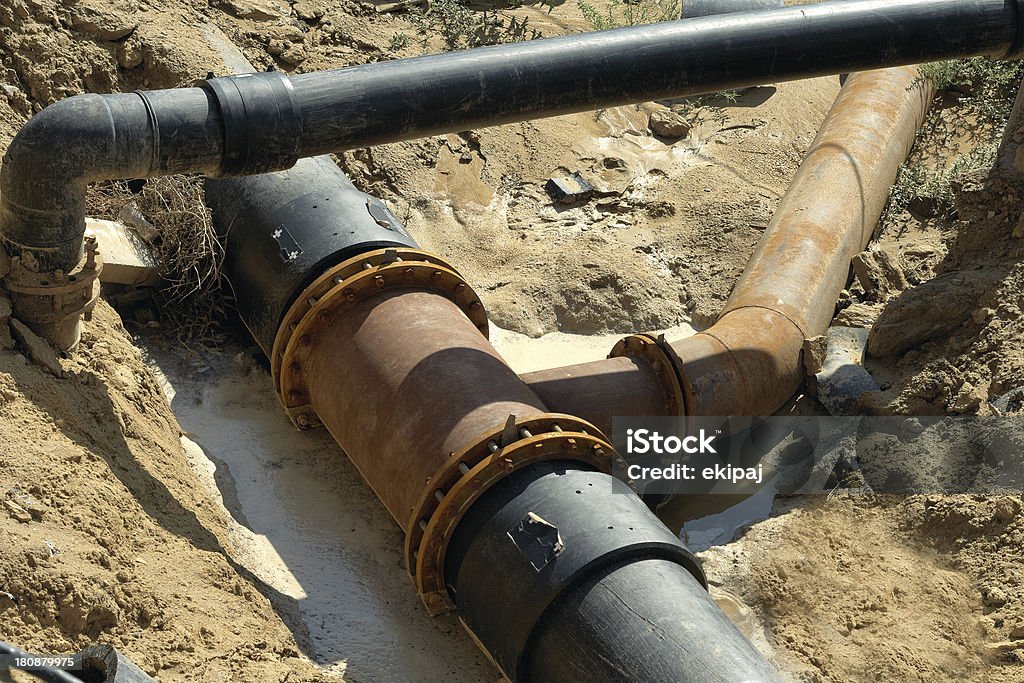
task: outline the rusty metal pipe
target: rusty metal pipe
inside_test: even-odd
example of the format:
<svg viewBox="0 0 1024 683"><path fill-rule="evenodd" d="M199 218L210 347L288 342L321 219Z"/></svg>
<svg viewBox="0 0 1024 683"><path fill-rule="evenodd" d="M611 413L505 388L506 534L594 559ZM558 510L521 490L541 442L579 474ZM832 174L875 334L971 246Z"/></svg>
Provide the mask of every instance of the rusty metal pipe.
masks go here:
<svg viewBox="0 0 1024 683"><path fill-rule="evenodd" d="M822 334L831 322L839 293L848 283L851 258L865 247L882 212L901 163L906 159L933 95L933 87L913 66L857 73L847 79L723 311L713 326L699 334L660 346L678 371L676 390L684 394L685 415L760 415L774 413L798 388L802 377L801 352L803 339ZM612 415L634 415L638 406L654 415L679 414L663 397L672 393L672 378L661 375L670 386L653 389L649 380L651 360L641 360L629 367L616 357L601 361L525 374L522 379L541 394L553 409L569 411L605 429L610 429Z"/></svg>
<svg viewBox="0 0 1024 683"><path fill-rule="evenodd" d="M399 289L364 300L324 329L315 342L303 371L312 381L308 382L310 404L405 532L424 485L443 465L451 453L477 441L483 433L506 422L508 416L527 417L548 412L539 398L522 383L458 306L438 293Z"/></svg>

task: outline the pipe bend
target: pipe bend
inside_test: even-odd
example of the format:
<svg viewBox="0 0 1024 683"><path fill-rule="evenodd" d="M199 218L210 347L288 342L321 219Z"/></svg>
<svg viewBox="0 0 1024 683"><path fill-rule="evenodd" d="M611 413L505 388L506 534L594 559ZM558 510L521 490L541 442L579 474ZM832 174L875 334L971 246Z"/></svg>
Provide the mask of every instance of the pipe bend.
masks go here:
<svg viewBox="0 0 1024 683"><path fill-rule="evenodd" d="M151 168L153 137L144 105L138 96L83 94L61 100L43 109L22 127L7 149L0 172L0 237L11 256L24 255L23 263L27 268L41 272L70 269L81 256L86 185L92 179L145 177Z"/></svg>

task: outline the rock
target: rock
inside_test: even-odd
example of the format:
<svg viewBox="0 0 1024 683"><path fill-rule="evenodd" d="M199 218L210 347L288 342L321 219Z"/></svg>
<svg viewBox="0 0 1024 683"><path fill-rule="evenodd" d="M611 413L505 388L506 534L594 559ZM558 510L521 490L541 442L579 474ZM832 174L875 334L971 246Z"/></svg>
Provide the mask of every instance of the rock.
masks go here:
<svg viewBox="0 0 1024 683"><path fill-rule="evenodd" d="M805 371L808 376L812 376L820 372L824 364L827 350L827 339L825 335L821 335L813 338L804 340L803 347L803 354L802 358Z"/></svg>
<svg viewBox="0 0 1024 683"><path fill-rule="evenodd" d="M1024 239L1024 217L1023 215L1015 226L1012 232L1012 238L1017 239ZM1024 147L1020 148L1024 150Z"/></svg>
<svg viewBox="0 0 1024 683"><path fill-rule="evenodd" d="M118 45L116 53L117 59L120 66L126 69L133 69L139 66L143 63L143 50L141 42L131 38Z"/></svg>
<svg viewBox="0 0 1024 683"><path fill-rule="evenodd" d="M39 521L43 518L47 510L46 506L32 495L13 488L6 493L7 499L29 514L32 520Z"/></svg>
<svg viewBox="0 0 1024 683"><path fill-rule="evenodd" d="M845 327L870 328L878 318L883 309L882 304L871 304L859 303L852 303L841 311L834 319L833 324L838 326Z"/></svg>
<svg viewBox="0 0 1024 683"><path fill-rule="evenodd" d="M119 8L115 5L102 4L97 0L90 0L77 6L71 17L72 24L75 29L104 41L114 41L122 39L132 33L138 26L131 11Z"/></svg>
<svg viewBox="0 0 1024 683"><path fill-rule="evenodd" d="M589 199L593 192L593 188L578 172L570 175L550 178L545 185L545 189L554 201L563 204L571 204Z"/></svg>
<svg viewBox="0 0 1024 683"><path fill-rule="evenodd" d="M1003 606L1007 603L1008 598L1004 590L996 585L983 590L982 595L983 601L986 606L994 608L998 608Z"/></svg>
<svg viewBox="0 0 1024 683"><path fill-rule="evenodd" d="M8 323L0 324L0 350L5 351L12 351L15 347L15 343L10 330L10 326Z"/></svg>
<svg viewBox="0 0 1024 683"><path fill-rule="evenodd" d="M961 386L957 393L949 403L947 408L950 412L958 414L967 414L975 412L982 402L982 398L977 389L970 383L965 381Z"/></svg>
<svg viewBox="0 0 1024 683"><path fill-rule="evenodd" d="M228 10L237 17L256 20L265 20L282 18L290 15L290 10L287 4L274 0L224 0L223 4Z"/></svg>
<svg viewBox="0 0 1024 683"><path fill-rule="evenodd" d="M17 521L26 524L32 522L32 515L20 506L12 501L8 500L3 500L3 506L11 517Z"/></svg>
<svg viewBox="0 0 1024 683"><path fill-rule="evenodd" d="M32 361L58 377L63 376L63 370L55 351L47 342L38 336L18 320L12 318L10 322L12 332L17 340L28 354Z"/></svg>
<svg viewBox="0 0 1024 683"><path fill-rule="evenodd" d="M286 63L295 66L301 64L307 57L305 49L300 45L292 45L280 55L281 59Z"/></svg>
<svg viewBox="0 0 1024 683"><path fill-rule="evenodd" d="M10 301L7 297L0 295L0 324L4 324L8 323L12 316L12 307Z"/></svg>
<svg viewBox="0 0 1024 683"><path fill-rule="evenodd" d="M102 282L127 285L139 287L156 284L159 280L158 268L149 247L138 229L130 229L121 222L86 218L86 234L95 236L104 262L100 277Z"/></svg>
<svg viewBox="0 0 1024 683"><path fill-rule="evenodd" d="M1024 640L1024 622L1019 623L1011 630L1009 635L1011 639L1016 640Z"/></svg>
<svg viewBox="0 0 1024 683"><path fill-rule="evenodd" d="M993 316L995 315L996 311L991 308L978 308L972 314L972 320L978 325L982 325Z"/></svg>
<svg viewBox="0 0 1024 683"><path fill-rule="evenodd" d="M865 292L877 292L883 298L887 298L908 288L909 284L905 275L898 255L883 249L872 251L865 251L853 257L852 261L853 269Z"/></svg>
<svg viewBox="0 0 1024 683"><path fill-rule="evenodd" d="M868 349L870 354L877 357L896 355L912 349L927 341L950 334L968 320L983 296L998 280L994 274L984 271L952 271L905 291L887 304L872 328Z"/></svg>
<svg viewBox="0 0 1024 683"><path fill-rule="evenodd" d="M319 21L324 15L324 10L309 0L300 0L293 5L293 9L296 15L301 19L308 21Z"/></svg>
<svg viewBox="0 0 1024 683"><path fill-rule="evenodd" d="M651 131L655 134L662 137L674 139L678 139L687 137L691 130L691 124L679 113L666 108L652 113L649 120L649 126Z"/></svg>

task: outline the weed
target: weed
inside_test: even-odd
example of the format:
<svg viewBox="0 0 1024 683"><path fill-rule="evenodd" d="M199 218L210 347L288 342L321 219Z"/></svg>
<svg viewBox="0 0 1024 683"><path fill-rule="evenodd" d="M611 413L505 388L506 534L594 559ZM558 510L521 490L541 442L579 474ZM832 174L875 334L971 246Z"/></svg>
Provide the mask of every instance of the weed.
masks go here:
<svg viewBox="0 0 1024 683"><path fill-rule="evenodd" d="M608 0L604 13L584 0L577 0L577 4L583 16L595 30L602 30L679 19L681 12L680 0Z"/></svg>
<svg viewBox="0 0 1024 683"><path fill-rule="evenodd" d="M395 32L392 37L389 46L389 50L392 52L399 52L410 44L410 37L404 32Z"/></svg>
<svg viewBox="0 0 1024 683"><path fill-rule="evenodd" d="M224 250L214 230L209 209L205 206L202 179L197 177L169 176L148 180L139 194L134 194L125 182L102 183L90 189L88 196L89 214L114 219L125 205L134 204L138 212L157 230L152 250L164 283L156 296L162 326L180 339L202 341L213 339L224 317L222 269Z"/></svg>
<svg viewBox="0 0 1024 683"><path fill-rule="evenodd" d="M994 165L998 147L994 142L979 146L967 153L961 155L948 167L937 170L930 170L920 164L905 165L901 168L890 194L890 198L883 217L883 222L891 221L908 208L930 216L948 215L953 211L956 195L965 185L982 180Z"/></svg>
<svg viewBox="0 0 1024 683"><path fill-rule="evenodd" d="M978 57L925 64L920 69L923 76L932 80L937 91L955 92L961 96L962 102L974 110L979 119L994 124L1004 124L1011 109L1024 69L1024 61L999 61L984 57Z"/></svg>
<svg viewBox="0 0 1024 683"><path fill-rule="evenodd" d="M436 0L430 4L428 8L410 17L424 41L433 35L440 35L444 41L446 49L451 50L465 49L487 45L517 42L539 38L540 34L529 26L528 18L521 19L494 11L475 12L468 7L463 0Z"/></svg>

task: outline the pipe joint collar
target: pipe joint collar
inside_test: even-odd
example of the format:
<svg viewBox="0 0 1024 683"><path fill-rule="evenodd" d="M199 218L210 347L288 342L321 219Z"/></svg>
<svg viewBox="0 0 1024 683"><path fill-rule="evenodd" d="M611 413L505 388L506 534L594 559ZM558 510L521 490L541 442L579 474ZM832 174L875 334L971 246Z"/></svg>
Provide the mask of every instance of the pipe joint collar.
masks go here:
<svg viewBox="0 0 1024 683"><path fill-rule="evenodd" d="M452 453L447 461L427 482L407 525L406 548L407 566L429 613L433 616L451 611L455 607L450 598L444 573L445 553L455 528L471 505L492 486L510 474L534 463L549 460L568 460L577 461L603 472L609 472L617 455L611 445L596 427L575 417L561 414L543 414L526 418L510 416L504 425L497 427L460 452Z"/></svg>
<svg viewBox="0 0 1024 683"><path fill-rule="evenodd" d="M290 79L277 72L267 72L206 79L197 84L213 92L220 110L224 127L224 147L222 160L218 175L222 177L257 174L289 168L300 158L302 123L297 100Z"/></svg>
<svg viewBox="0 0 1024 683"><path fill-rule="evenodd" d="M409 289L434 292L444 296L460 307L484 336L488 336L488 322L485 310L478 296L449 263L439 257L415 249L401 248L386 248L360 254L329 269L300 294L286 314L278 330L271 359L272 373L277 391L288 415L300 430L320 426L320 421L310 404L304 369L314 348L329 331L331 324L357 302L391 289Z"/></svg>
<svg viewBox="0 0 1024 683"><path fill-rule="evenodd" d="M609 358L626 357L648 363L653 369L663 388L665 404L668 413L672 415L685 416L691 413L692 399L692 389L681 371L677 356L662 334L657 337L649 334L635 334L618 341L608 356Z"/></svg>
<svg viewBox="0 0 1024 683"><path fill-rule="evenodd" d="M63 330L62 334L43 334L46 338L65 352L77 346L80 331L78 320L81 315L88 321L100 294L100 283L99 278L103 265L95 236L87 235L84 241L84 253L78 264L69 271L35 272L22 260L32 252L23 252L24 256L10 257L9 271L4 278L4 285L10 294L15 317L36 329L53 330Z"/></svg>
<svg viewBox="0 0 1024 683"><path fill-rule="evenodd" d="M470 528L459 531L463 538L473 531L453 580L462 620L510 680L534 680L537 672L523 671L535 646L534 632L560 597L594 576L618 566L652 560L665 560L683 567L706 590L706 578L697 559L624 483L604 473L578 467L565 460L538 464L506 482L467 516ZM628 598L619 597L625 609L629 608ZM658 591L662 587L650 585L645 590ZM452 546L465 545L462 537Z"/></svg>

